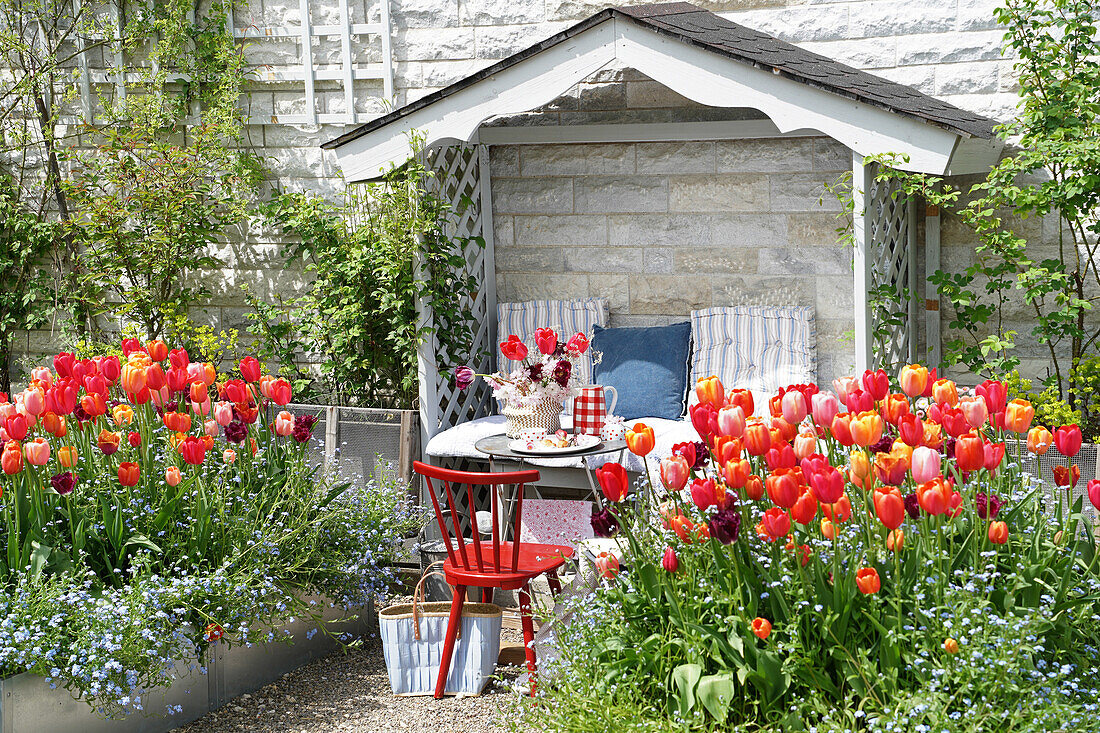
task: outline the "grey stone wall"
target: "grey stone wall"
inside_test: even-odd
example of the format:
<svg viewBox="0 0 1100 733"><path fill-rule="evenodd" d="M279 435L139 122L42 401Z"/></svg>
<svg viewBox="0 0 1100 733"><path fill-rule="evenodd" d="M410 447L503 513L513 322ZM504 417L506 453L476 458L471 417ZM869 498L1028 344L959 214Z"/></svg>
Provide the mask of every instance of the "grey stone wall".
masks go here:
<svg viewBox="0 0 1100 733"><path fill-rule="evenodd" d="M566 296L597 291L612 293L616 323L642 323L681 316L697 305L749 302L756 298L816 305L821 339L822 375L843 370L844 333L851 329L850 267L837 247L827 212L811 209L820 180L848 165L830 159L837 147L816 139L787 143L788 150L766 141L564 148L500 148L492 154L495 174L500 176L498 249L502 297ZM1011 62L1001 58L1001 35L991 15L997 0L815 0L695 0L699 4L730 19L999 119L1010 117L1015 103ZM378 82L356 81L355 109L370 114L405 104L573 24L607 5L593 0L391 0L396 99L384 100ZM747 113L693 106L652 80L620 70L601 71L540 112L506 124L569 124L621 121L627 108L637 122L716 118ZM210 278L216 294L202 317L221 326L243 328L245 307L239 286L247 283L261 298L292 297L305 283L297 267L285 267L279 255L281 236L256 226L222 248L225 269ZM341 125L301 126L274 123L250 125L247 139L265 159L277 188L335 194L344 187L332 158L317 146L347 129ZM245 52L259 73L243 104L251 117L268 118L303 111L301 85L263 81L266 72L295 64L300 55L299 38L250 39ZM300 0L239 0L233 8L236 27L265 27L298 22ZM947 223L944 235L944 266L963 267L972 255L973 240ZM338 83L317 84L318 109L323 112L342 112L345 103ZM351 22L376 20L380 8L374 0L349 0ZM340 22L334 0L310 0L314 23ZM26 350L40 355L57 349L56 333L28 334ZM317 65L334 63L339 50L336 41L314 47ZM356 63L379 61L380 51L374 42L353 48Z"/></svg>
<svg viewBox="0 0 1100 733"><path fill-rule="evenodd" d="M825 137L696 142L501 146L491 148L498 299L509 301L546 298L607 297L611 303L611 326L659 325L686 319L692 309L743 304L813 306L817 312L819 376L826 381L851 370L853 321L851 248L836 243L838 201L823 187L851 166L849 149Z"/></svg>

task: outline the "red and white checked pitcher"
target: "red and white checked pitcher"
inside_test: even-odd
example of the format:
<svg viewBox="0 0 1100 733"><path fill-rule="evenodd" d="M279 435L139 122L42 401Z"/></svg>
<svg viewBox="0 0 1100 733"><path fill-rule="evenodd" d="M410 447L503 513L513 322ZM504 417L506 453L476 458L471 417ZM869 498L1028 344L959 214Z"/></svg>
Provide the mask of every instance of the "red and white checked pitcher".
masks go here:
<svg viewBox="0 0 1100 733"><path fill-rule="evenodd" d="M613 386L587 385L579 388L581 393L575 399L573 409L573 425L575 434L599 435L601 429L608 414L613 413L617 398L617 392ZM605 390L609 390L613 394L610 407L606 406Z"/></svg>

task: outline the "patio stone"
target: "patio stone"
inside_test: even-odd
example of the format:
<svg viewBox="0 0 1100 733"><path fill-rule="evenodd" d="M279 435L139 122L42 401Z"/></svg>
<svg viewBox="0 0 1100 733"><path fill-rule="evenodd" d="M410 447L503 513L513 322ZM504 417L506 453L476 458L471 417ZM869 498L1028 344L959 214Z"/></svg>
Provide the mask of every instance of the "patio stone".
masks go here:
<svg viewBox="0 0 1100 733"><path fill-rule="evenodd" d="M627 83L626 96L627 106L631 108L658 108L696 106L698 103L684 97L671 89L656 81L649 80L645 81L634 81Z"/></svg>
<svg viewBox="0 0 1100 733"><path fill-rule="evenodd" d="M676 272L687 274L736 273L753 273L757 271L759 249L752 247L711 246L703 247L684 248L676 250L675 265Z"/></svg>
<svg viewBox="0 0 1100 733"><path fill-rule="evenodd" d="M836 245L839 236L836 230L843 226L843 221L837 218L835 213L807 213L790 213L786 218L789 243L793 246L825 246Z"/></svg>
<svg viewBox="0 0 1100 733"><path fill-rule="evenodd" d="M710 287L704 279L696 277L671 275L630 276L630 314L635 315L657 314L682 315L711 305L711 294Z"/></svg>
<svg viewBox="0 0 1100 733"><path fill-rule="evenodd" d="M682 212L768 211L769 207L768 177L754 174L726 174L722 175L678 175L669 177L669 211Z"/></svg>
<svg viewBox="0 0 1100 733"><path fill-rule="evenodd" d="M669 196L669 180L663 177L653 176L586 176L575 180L575 205L577 213L598 212L603 213L650 212L667 211Z"/></svg>
<svg viewBox="0 0 1100 733"><path fill-rule="evenodd" d="M715 142L689 141L688 142L642 143L637 145L637 167L639 172L647 174L660 173L713 173L715 169Z"/></svg>
<svg viewBox="0 0 1100 733"><path fill-rule="evenodd" d="M589 277L589 296L607 298L609 303L609 308L612 314L627 312L630 308L630 288L631 276L627 274L597 274Z"/></svg>
<svg viewBox="0 0 1100 733"><path fill-rule="evenodd" d="M746 305L787 306L814 306L816 287L813 278L765 277L757 275L744 275L742 276L716 276L709 279L712 290L712 306L719 307Z"/></svg>
<svg viewBox="0 0 1100 733"><path fill-rule="evenodd" d="M770 177L772 211L839 211L842 207L835 195L826 189L825 182L831 183L836 180L836 176L831 176L827 173L791 173L787 174L775 174Z"/></svg>
<svg viewBox="0 0 1100 733"><path fill-rule="evenodd" d="M525 274L521 276L511 276L505 275L498 280L498 299L503 302L514 302L544 299L564 299L589 297L589 277L583 274Z"/></svg>
<svg viewBox="0 0 1100 733"><path fill-rule="evenodd" d="M639 248L623 248L607 249L595 247L568 248L565 252L565 271L600 273L641 272L643 265L643 250Z"/></svg>
<svg viewBox="0 0 1100 733"><path fill-rule="evenodd" d="M567 268L563 251L560 247L509 247L505 248L497 247L495 251L496 265L497 270L506 272L529 271L536 272L557 271L576 268Z"/></svg>
<svg viewBox="0 0 1100 733"><path fill-rule="evenodd" d="M520 172L519 163L519 146L490 146L489 152L490 176L493 184L493 191L495 195L497 179L501 177L518 176Z"/></svg>
<svg viewBox="0 0 1100 733"><path fill-rule="evenodd" d="M608 216L609 244L616 246L690 246L710 243L711 232L708 221L703 217L684 215L662 215L622 216Z"/></svg>
<svg viewBox="0 0 1100 733"><path fill-rule="evenodd" d="M785 217L768 214L712 214L705 218L710 223L710 240L712 244L752 245L758 248L784 246L788 243L788 225Z"/></svg>
<svg viewBox="0 0 1100 733"><path fill-rule="evenodd" d="M607 244L607 217L600 215L563 215L561 216L515 216L515 242L517 246L538 245L590 246Z"/></svg>
<svg viewBox="0 0 1100 733"><path fill-rule="evenodd" d="M940 0L908 0L903 3L879 2L858 3L850 8L850 34L855 37L890 36L920 34L942 33L955 29L955 5L947 6Z"/></svg>
<svg viewBox="0 0 1100 733"><path fill-rule="evenodd" d="M674 268L674 254L676 250L669 248L654 248L650 247L644 249L643 262L643 271L646 273L652 273L665 274L672 273Z"/></svg>
<svg viewBox="0 0 1100 733"><path fill-rule="evenodd" d="M494 210L504 213L573 213L573 178L563 178L545 177L540 179L506 178L496 179L493 194Z"/></svg>
<svg viewBox="0 0 1100 733"><path fill-rule="evenodd" d="M842 143L827 137L819 137L813 139L813 171L846 171L852 168L852 151Z"/></svg>
<svg viewBox="0 0 1100 733"><path fill-rule="evenodd" d="M814 138L762 138L762 139L728 140L718 142L716 151L718 172L757 172L806 171L811 169L814 145Z"/></svg>
<svg viewBox="0 0 1100 733"><path fill-rule="evenodd" d="M852 248L843 245L826 247L804 248L772 248L761 250L759 258L759 273L764 274L784 274L798 276L851 274Z"/></svg>

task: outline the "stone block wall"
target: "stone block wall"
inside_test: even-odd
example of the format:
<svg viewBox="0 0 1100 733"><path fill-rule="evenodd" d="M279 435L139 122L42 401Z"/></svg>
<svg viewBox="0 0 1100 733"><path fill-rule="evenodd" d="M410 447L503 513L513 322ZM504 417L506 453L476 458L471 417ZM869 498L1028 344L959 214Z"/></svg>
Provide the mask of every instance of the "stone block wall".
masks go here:
<svg viewBox="0 0 1100 733"><path fill-rule="evenodd" d="M491 161L498 297L502 302L549 298L606 297L611 301L611 326L648 326L685 320L693 309L734 305L793 305L814 307L817 314L819 377L826 380L851 371L853 318L851 248L837 243L839 201L824 188L850 167L850 151L825 136L665 143L492 146Z"/></svg>

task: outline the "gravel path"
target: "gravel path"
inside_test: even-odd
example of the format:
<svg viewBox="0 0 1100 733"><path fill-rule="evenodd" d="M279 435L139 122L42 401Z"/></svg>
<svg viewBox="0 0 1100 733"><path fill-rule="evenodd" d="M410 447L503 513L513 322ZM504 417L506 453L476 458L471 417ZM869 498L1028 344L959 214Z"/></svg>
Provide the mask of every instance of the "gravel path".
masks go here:
<svg viewBox="0 0 1100 733"><path fill-rule="evenodd" d="M512 684L524 670L517 667L496 668L501 679L491 681L482 696L436 700L431 697L397 697L391 693L380 640L376 637L365 641L363 647L319 659L261 689L231 701L228 705L178 729L173 733L237 733L244 731L263 733L424 733L432 732L463 733L497 733L505 729L497 724L499 713L513 699ZM522 645L522 637L519 631L503 630L501 645Z"/></svg>

